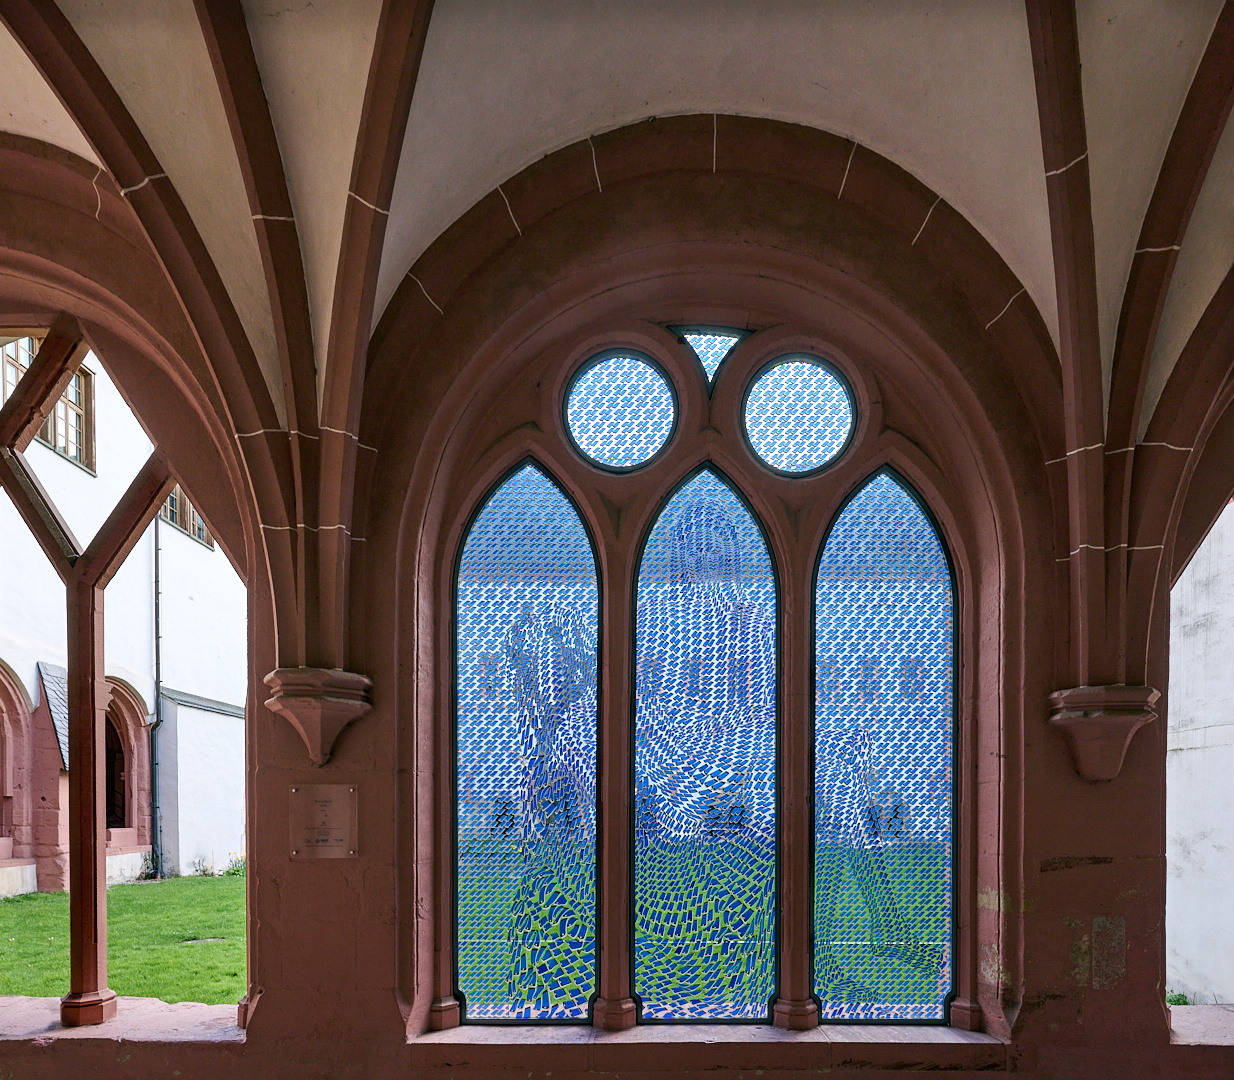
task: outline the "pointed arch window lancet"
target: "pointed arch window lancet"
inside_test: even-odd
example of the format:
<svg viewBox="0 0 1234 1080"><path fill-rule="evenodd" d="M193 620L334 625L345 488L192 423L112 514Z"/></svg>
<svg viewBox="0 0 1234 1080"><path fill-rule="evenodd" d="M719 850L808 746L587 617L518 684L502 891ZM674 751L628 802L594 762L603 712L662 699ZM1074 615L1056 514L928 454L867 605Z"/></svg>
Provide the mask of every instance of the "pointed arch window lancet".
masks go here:
<svg viewBox="0 0 1234 1080"><path fill-rule="evenodd" d="M637 589L634 800L635 804L635 992L641 999L644 1020L766 1018L775 989L776 859L776 584L765 541L753 516L725 483L707 470L683 485L663 510L644 547Z"/></svg>
<svg viewBox="0 0 1234 1080"><path fill-rule="evenodd" d="M503 482L486 502L466 535L456 577L456 983L469 1020L586 1020L595 986L596 674L598 590L594 556L586 530L569 500L537 466L526 464Z"/></svg>
<svg viewBox="0 0 1234 1080"><path fill-rule="evenodd" d="M814 982L823 1018L870 1020L942 1020L952 984L954 685L954 592L948 560L937 531L917 500L895 476L883 471L859 490L836 519L819 562L815 594L816 702L814 820L815 848L814 919Z"/></svg>

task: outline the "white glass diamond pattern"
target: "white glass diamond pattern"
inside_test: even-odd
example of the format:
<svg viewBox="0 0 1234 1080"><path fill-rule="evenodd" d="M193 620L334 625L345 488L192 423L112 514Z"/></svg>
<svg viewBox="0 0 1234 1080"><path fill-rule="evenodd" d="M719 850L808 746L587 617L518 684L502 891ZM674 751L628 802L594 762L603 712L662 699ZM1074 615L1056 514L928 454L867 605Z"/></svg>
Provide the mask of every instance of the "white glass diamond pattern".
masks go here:
<svg viewBox="0 0 1234 1080"><path fill-rule="evenodd" d="M712 333L683 333L683 337L695 352L708 377L709 383L713 383L719 367L729 351L741 339L735 335Z"/></svg>
<svg viewBox="0 0 1234 1080"><path fill-rule="evenodd" d="M798 474L814 471L831 461L846 445L853 426L854 411L847 389L837 376L819 362L808 358L791 358L776 364L758 378L749 393L744 410L744 421L748 438L755 452L767 465L782 472Z"/></svg>
<svg viewBox="0 0 1234 1080"><path fill-rule="evenodd" d="M617 469L629 469L644 463L658 452L671 434L676 410L673 396L663 376L647 362L632 355L614 355L601 360L583 371L570 389L565 418L571 435L580 452L598 464Z"/></svg>

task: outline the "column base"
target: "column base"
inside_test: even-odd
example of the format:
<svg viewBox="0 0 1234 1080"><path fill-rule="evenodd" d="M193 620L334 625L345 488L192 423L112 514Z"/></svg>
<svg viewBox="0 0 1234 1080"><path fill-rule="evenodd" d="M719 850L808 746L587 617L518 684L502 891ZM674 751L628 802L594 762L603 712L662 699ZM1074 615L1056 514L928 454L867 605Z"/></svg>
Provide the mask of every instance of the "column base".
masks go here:
<svg viewBox="0 0 1234 1080"><path fill-rule="evenodd" d="M461 1006L457 998L451 996L434 999L430 1006L429 1021L429 1030L437 1031L451 1029L461 1025Z"/></svg>
<svg viewBox="0 0 1234 1080"><path fill-rule="evenodd" d="M101 990L76 994L70 993L61 999L61 1024L66 1027L88 1026L100 1024L116 1016L117 1001L115 993L111 989L105 988Z"/></svg>
<svg viewBox="0 0 1234 1080"><path fill-rule="evenodd" d="M237 1026L241 1029L247 1029L262 993L259 991L251 996L247 994L240 1000L237 1006Z"/></svg>
<svg viewBox="0 0 1234 1080"><path fill-rule="evenodd" d="M982 1031L982 1010L980 1004L969 999L957 997L951 1002L949 1016L949 1025L954 1028L969 1031Z"/></svg>
<svg viewBox="0 0 1234 1080"><path fill-rule="evenodd" d="M610 999L598 998L595 1002L593 1010L593 1028L609 1031L620 1031L634 1027L637 1020L637 1009L635 1001L631 998L619 999Z"/></svg>
<svg viewBox="0 0 1234 1080"><path fill-rule="evenodd" d="M810 998L801 1001L779 998L773 1008L773 1023L775 1027L791 1030L807 1030L818 1026L819 1021L817 1004Z"/></svg>

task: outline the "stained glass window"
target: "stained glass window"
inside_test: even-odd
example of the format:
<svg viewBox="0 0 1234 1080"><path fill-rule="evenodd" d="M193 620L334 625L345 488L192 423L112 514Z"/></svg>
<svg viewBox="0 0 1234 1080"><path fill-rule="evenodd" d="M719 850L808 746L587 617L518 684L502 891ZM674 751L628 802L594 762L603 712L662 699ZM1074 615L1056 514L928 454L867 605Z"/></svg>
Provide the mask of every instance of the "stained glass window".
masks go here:
<svg viewBox="0 0 1234 1080"><path fill-rule="evenodd" d="M788 473L800 474L819 469L837 456L847 443L852 430L854 414L849 394L841 379L830 369L813 357L795 357L783 360L763 372L751 387L744 409L744 421L748 438L756 454L773 469Z"/></svg>
<svg viewBox="0 0 1234 1080"><path fill-rule="evenodd" d="M469 1019L586 1020L595 982L596 690L598 591L594 558L584 527L564 494L536 467L527 465L506 480L488 500L468 533L458 568L456 600L457 984Z"/></svg>
<svg viewBox="0 0 1234 1080"><path fill-rule="evenodd" d="M832 529L819 566L816 588L816 648L814 980L823 1018L883 1020L941 1020L951 984L952 933L953 589L947 560L937 533L918 503L893 476L881 472L849 502Z"/></svg>
<svg viewBox="0 0 1234 1080"><path fill-rule="evenodd" d="M640 358L629 355L612 355L584 368L571 387L567 398L566 419L571 437L584 455L601 465L616 469L635 468L659 452L671 433L675 419L676 409L672 393L665 379L655 367Z"/></svg>
<svg viewBox="0 0 1234 1080"><path fill-rule="evenodd" d="M716 332L697 332L685 331L682 336L694 351L706 373L709 382L713 382L720 365L732 348L741 338L736 334Z"/></svg>
<svg viewBox="0 0 1234 1080"><path fill-rule="evenodd" d="M757 523L735 494L714 474L704 471L682 487L665 507L645 546L638 582L636 623L635 808L635 987L646 1019L766 1018L775 983L776 821L776 592L771 562Z"/></svg>

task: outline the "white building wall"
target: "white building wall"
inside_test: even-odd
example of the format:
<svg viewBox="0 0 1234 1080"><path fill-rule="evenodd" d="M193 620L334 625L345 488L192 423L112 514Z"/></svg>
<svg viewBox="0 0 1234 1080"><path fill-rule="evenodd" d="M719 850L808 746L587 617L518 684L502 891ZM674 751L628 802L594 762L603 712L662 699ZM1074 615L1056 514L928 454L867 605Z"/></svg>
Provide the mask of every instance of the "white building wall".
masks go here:
<svg viewBox="0 0 1234 1080"><path fill-rule="evenodd" d="M1234 891L1234 737L1234 506L1228 506L1172 590L1167 775L1167 992L1185 994L1193 1004L1234 1003L1234 922L1229 917L1230 898Z"/></svg>
<svg viewBox="0 0 1234 1080"><path fill-rule="evenodd" d="M165 698L158 738L159 775L164 875L226 869L232 856L245 854L244 718L189 706ZM168 693L183 692L243 709L247 690L247 591L220 548L211 549L165 523L160 523L160 576L163 684Z"/></svg>
<svg viewBox="0 0 1234 1080"><path fill-rule="evenodd" d="M245 853L245 820L244 719L168 701L164 701L164 721L159 733L161 755L166 750L165 764L160 770L160 802L163 809L163 871L166 875L222 871L233 857Z"/></svg>
<svg viewBox="0 0 1234 1080"><path fill-rule="evenodd" d="M247 591L219 546L212 549L165 523L160 523L161 567L162 675L164 686L243 707L247 690Z"/></svg>

